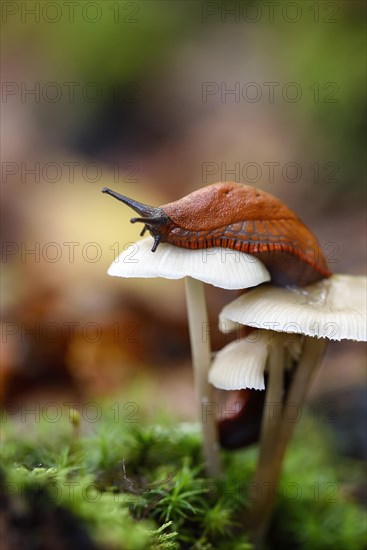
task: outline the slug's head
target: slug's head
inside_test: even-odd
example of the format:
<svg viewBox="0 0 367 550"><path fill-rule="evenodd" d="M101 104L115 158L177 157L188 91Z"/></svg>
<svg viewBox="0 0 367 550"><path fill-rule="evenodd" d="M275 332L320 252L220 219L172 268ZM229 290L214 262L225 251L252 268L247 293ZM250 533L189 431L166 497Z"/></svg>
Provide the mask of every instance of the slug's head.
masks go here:
<svg viewBox="0 0 367 550"><path fill-rule="evenodd" d="M110 195L127 205L140 215L142 217L135 217L130 220L133 223L140 222L144 224L141 236L148 230L154 239L152 250L154 253L162 239L162 230L170 222L169 218L161 208L148 206L118 193L108 188L103 188L102 192Z"/></svg>

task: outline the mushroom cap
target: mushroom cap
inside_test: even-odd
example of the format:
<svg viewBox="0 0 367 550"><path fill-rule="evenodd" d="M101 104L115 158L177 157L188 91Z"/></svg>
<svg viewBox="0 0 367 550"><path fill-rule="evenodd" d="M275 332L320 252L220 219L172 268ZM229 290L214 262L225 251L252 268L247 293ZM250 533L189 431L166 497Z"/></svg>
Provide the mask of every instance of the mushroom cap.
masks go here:
<svg viewBox="0 0 367 550"><path fill-rule="evenodd" d="M281 288L269 285L249 291L224 307L219 316L221 326L228 330L233 330L237 323L280 332L295 333L338 341L344 339L362 341L366 341L367 331L367 316L366 312L367 294L367 278L362 276L340 275L338 274L303 288Z"/></svg>
<svg viewBox="0 0 367 550"><path fill-rule="evenodd" d="M255 330L244 338L232 342L224 347L216 354L209 372L209 382L217 388L225 390L237 390L244 389L265 390L264 372L269 354L274 346L284 346L288 351L291 357L297 360L300 356L302 344L302 337L293 335L279 334L275 332L266 330Z"/></svg>
<svg viewBox="0 0 367 550"><path fill-rule="evenodd" d="M265 390L264 373L268 352L266 339L262 337L258 338L254 342L254 336L251 334L239 341L232 342L226 346L216 354L209 372L209 382L214 386L220 389L229 390L237 390L245 388L260 390ZM255 331L259 333L264 331Z"/></svg>
<svg viewBox="0 0 367 550"><path fill-rule="evenodd" d="M151 251L152 241L150 237L129 245L110 266L108 274L112 276L149 278L162 277L169 279L178 279L188 276L220 288L229 289L241 289L255 286L270 280L270 274L260 260L250 255L229 249L217 248L192 250L176 247L162 242L155 252Z"/></svg>

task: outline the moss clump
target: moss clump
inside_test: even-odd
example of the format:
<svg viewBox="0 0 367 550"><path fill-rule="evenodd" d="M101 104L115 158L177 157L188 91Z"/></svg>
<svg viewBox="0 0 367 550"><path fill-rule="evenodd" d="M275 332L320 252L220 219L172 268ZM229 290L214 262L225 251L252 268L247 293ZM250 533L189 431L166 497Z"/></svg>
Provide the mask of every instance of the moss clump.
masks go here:
<svg viewBox="0 0 367 550"><path fill-rule="evenodd" d="M15 541L19 548L36 549L40 537L48 542L47 548L103 548L112 550L179 549L209 550L220 549L247 550L253 548L241 528L246 507L254 496L250 481L256 457L256 449L223 454L225 477L220 480L206 479L202 464L199 427L191 424L169 425L143 425L112 422L107 413L105 420L83 437L76 437L73 424L67 421L56 426L44 423L36 424L33 430L22 433L17 425L6 421L2 447L3 495L1 506L5 536L9 542ZM276 494L277 502L269 537L268 548L334 548L363 549L366 533L364 511L344 488L351 482L349 470L352 465L355 485L363 481L363 472L357 462L333 462L327 450L324 435L305 417L298 430L298 436L292 444L287 457L281 484Z"/></svg>

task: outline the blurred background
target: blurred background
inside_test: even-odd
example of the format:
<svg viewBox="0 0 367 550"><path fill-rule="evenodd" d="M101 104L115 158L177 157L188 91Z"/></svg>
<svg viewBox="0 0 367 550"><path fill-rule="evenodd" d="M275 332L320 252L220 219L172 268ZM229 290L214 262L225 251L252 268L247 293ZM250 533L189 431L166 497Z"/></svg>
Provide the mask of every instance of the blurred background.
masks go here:
<svg viewBox="0 0 367 550"><path fill-rule="evenodd" d="M256 186L284 200L317 235L333 272L365 274L365 68L364 1L248 1L82 1L74 2L2 2L2 304L2 400L15 412L18 403L106 400L124 399L141 394L148 411L163 408L179 419L196 418L183 281L118 279L107 276L107 269L120 250L139 238L138 229L129 223L131 212L100 192L104 185L145 203L158 205L173 201L202 186L222 180L235 180ZM365 383L363 346L355 343L333 343L310 393L313 399ZM232 296L222 290L207 287L214 350L226 343L215 328L218 311Z"/></svg>

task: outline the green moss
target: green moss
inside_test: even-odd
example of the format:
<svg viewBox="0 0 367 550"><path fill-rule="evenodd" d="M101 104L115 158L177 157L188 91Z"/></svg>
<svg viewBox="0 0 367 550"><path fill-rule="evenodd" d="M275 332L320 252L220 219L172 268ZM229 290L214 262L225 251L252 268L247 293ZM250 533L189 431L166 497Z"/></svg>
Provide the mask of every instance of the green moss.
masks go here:
<svg viewBox="0 0 367 550"><path fill-rule="evenodd" d="M256 449L222 454L226 474L221 481L205 478L201 456L199 427L191 424L168 425L145 425L113 422L106 414L105 419L84 437L75 437L74 426L68 421L56 425L37 424L30 430L23 430L9 422L5 423L2 457L8 508L17 509L18 501L25 500L30 511L35 501L27 497L38 493L37 509L68 510L83 528L97 548L120 549L178 549L211 550L218 549L249 550L251 546L242 528L242 517L251 498L250 482L256 458ZM330 454L324 431L309 419L303 418L287 456L271 528L269 547L308 548L334 548L363 549L366 534L365 511L354 502L346 488L351 482L350 468L353 468L353 483L362 484L363 470L357 462L336 460Z"/></svg>

